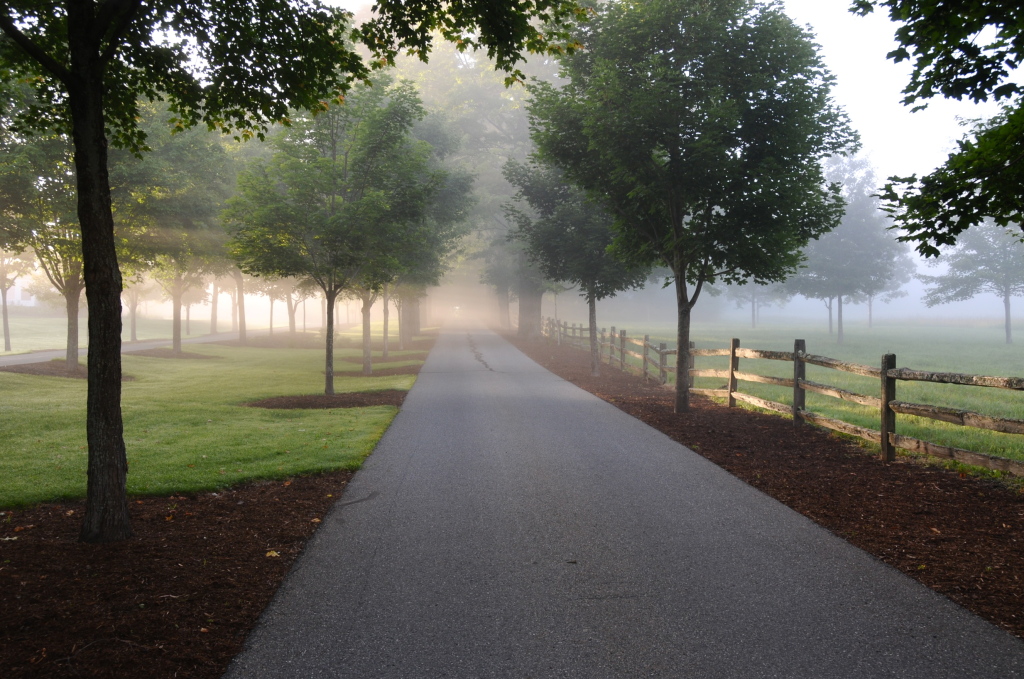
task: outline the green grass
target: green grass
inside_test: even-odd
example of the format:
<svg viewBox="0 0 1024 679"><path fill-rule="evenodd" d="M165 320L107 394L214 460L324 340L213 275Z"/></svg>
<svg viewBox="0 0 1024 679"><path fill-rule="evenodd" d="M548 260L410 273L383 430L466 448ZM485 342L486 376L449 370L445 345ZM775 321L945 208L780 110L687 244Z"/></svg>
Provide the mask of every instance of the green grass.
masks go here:
<svg viewBox="0 0 1024 679"><path fill-rule="evenodd" d="M218 357L211 359L177 360L124 356L124 373L135 378L125 383L122 400L129 465L128 489L130 494L149 495L212 490L255 478L277 478L332 469L357 469L386 429L398 409L391 407L327 410L273 410L245 407L241 404L272 396L323 393L323 354L307 350L240 348L205 345L189 347L189 351ZM86 388L85 381L0 373L0 422L4 422L0 451L0 507L13 507L57 499L84 497L87 456L84 425ZM409 389L415 377L334 377L337 392ZM357 361L358 350L338 350L337 359ZM397 355L394 363L376 363L377 368L409 363Z"/></svg>
<svg viewBox="0 0 1024 679"><path fill-rule="evenodd" d="M740 338L742 347L792 352L795 338L805 339L808 353L878 367L883 354L894 353L899 367L933 371L1002 376L1024 376L1024 350L1018 346L1004 344L1001 323L970 325L877 325L870 329L864 324L848 324L842 346L819 324L796 324L763 324L755 329L743 324L712 323L693 324L691 338L699 349L727 348L732 337ZM1024 419L1024 393L1000 389L901 381L897 385L897 400L967 409L993 416ZM1024 461L1024 436L1003 434L898 414L896 432L927 441ZM880 416L873 409L809 392L805 393L808 409L834 418L877 430ZM876 397L880 390L879 380L807 365L807 379ZM792 378L792 362L740 359L740 371ZM792 389L741 381L739 391L789 405L792 401ZM675 346L674 326L626 327L629 337L651 336L651 342L666 342L671 349ZM695 357L696 369L728 369L727 357ZM696 378L696 388L721 388L725 380L713 378Z"/></svg>
<svg viewBox="0 0 1024 679"><path fill-rule="evenodd" d="M0 356L44 350L63 350L66 346L67 322L64 315L45 315L38 313L27 313L21 310L12 310L9 318L12 347L12 352L0 352ZM172 322L168 319L139 318L137 324L137 335L139 341L170 338L172 334ZM209 333L209 321L193 319L191 323L191 335L184 335L183 323L183 337L198 336ZM87 319L83 314L79 321L79 345L84 348L87 344ZM123 325L122 339L127 342L130 336L130 328L126 316ZM229 325L222 322L220 326L221 331L229 330Z"/></svg>

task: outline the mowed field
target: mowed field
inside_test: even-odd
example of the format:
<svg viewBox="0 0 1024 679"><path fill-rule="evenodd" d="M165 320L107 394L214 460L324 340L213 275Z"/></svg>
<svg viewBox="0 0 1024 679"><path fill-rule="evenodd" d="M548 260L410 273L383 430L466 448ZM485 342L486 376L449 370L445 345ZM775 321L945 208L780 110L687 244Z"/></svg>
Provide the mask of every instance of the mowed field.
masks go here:
<svg viewBox="0 0 1024 679"><path fill-rule="evenodd" d="M836 335L829 335L825 323L761 323L756 329L742 323L695 323L690 334L698 349L729 348L731 338L739 338L743 348L792 352L795 339L805 339L808 353L879 367L883 354L895 353L897 366L927 371L1024 377L1024 345L1005 345L1002 324L946 325L877 324L872 329L863 324L847 324L843 344L838 345ZM900 381L897 386L897 400L965 409L993 416L1024 419L1024 393L1001 389ZM1024 436L996 433L898 414L896 432L928 441L1024 461ZM807 392L807 409L865 427L879 429L879 415L874 409ZM806 379L877 397L880 392L879 380L808 365ZM787 361L740 359L740 371L792 378L793 364ZM653 343L664 342L675 348L675 325L633 326L627 325L615 327L626 330L630 338L649 334ZM741 381L739 391L789 405L792 401L792 389ZM728 369L727 357L696 357L695 368ZM724 388L723 379L696 378L695 387ZM606 320L600 324L607 327L612 324Z"/></svg>
<svg viewBox="0 0 1024 679"><path fill-rule="evenodd" d="M128 489L131 494L155 495L216 489L249 479L276 478L331 469L358 469L398 411L392 406L323 410L276 410L248 407L244 404L268 397L323 393L324 350L239 347L204 344L188 346L187 351L210 358L170 359L123 355L124 374L133 378L123 384L123 410L129 465ZM52 499L84 497L87 459L85 432L86 381L0 372L0 507L14 507ZM408 390L415 379L413 375L349 377L335 376L336 392ZM361 352L355 348L337 348L335 371L357 369ZM409 356L420 352L393 352L386 364L375 353L375 368L409 366Z"/></svg>

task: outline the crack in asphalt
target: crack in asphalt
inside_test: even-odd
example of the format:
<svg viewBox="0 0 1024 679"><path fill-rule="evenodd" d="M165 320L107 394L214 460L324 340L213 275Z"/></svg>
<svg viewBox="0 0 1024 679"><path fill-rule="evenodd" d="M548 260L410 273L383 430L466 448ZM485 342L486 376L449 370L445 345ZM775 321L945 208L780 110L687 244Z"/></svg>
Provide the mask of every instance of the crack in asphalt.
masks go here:
<svg viewBox="0 0 1024 679"><path fill-rule="evenodd" d="M467 333L467 339L475 359L483 365L488 371L495 372L486 361L474 342L472 334Z"/></svg>

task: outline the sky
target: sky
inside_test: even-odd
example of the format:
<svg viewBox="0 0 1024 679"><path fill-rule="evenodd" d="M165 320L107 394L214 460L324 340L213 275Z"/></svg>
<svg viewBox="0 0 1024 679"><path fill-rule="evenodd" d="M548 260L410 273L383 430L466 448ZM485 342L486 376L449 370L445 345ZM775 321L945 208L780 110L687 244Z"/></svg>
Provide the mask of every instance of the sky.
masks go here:
<svg viewBox="0 0 1024 679"><path fill-rule="evenodd" d="M895 176L924 175L943 162L965 131L957 120L989 117L998 111L996 105L933 99L926 110L914 113L900 102L911 71L910 63L893 64L885 55L897 46L892 37L896 26L883 12L863 17L849 13L850 0L785 0L786 11L799 25L811 27L827 65L837 79L834 95L837 102L847 111L853 125L861 134L863 152L872 162L880 179Z"/></svg>

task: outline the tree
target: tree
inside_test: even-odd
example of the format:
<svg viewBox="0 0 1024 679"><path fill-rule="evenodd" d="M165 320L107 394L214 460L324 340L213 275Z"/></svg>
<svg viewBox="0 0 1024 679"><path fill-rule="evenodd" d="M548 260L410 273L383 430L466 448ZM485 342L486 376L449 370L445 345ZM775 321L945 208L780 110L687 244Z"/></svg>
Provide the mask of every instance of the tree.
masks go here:
<svg viewBox="0 0 1024 679"><path fill-rule="evenodd" d="M836 229L811 242L804 251L805 262L794 276L784 284L789 293L823 301L829 314L829 333L833 334L833 310L836 311L837 344L844 342L843 303L869 302L869 323L874 298L880 296L887 300L899 295L901 287L910 279L914 266L905 246L889 233L889 221L872 192L876 182L873 172L865 159L845 159L837 159L830 163L827 172L829 177L842 185L846 207L842 220Z"/></svg>
<svg viewBox="0 0 1024 679"><path fill-rule="evenodd" d="M4 351L8 352L12 350L8 311L8 292L14 285L18 278L29 273L32 269L32 261L25 253L10 251L0 248L0 303L2 303L2 316L4 343Z"/></svg>
<svg viewBox="0 0 1024 679"><path fill-rule="evenodd" d="M145 155L135 156L123 150L115 150L111 155L112 198L116 223L127 227L133 233L126 243L128 252L120 260L122 270L150 271L152 279L162 287L172 305L172 352L181 353L183 299L198 286L205 285L206 277L223 269L226 256L224 249L225 234L219 219L223 204L233 189L235 169L218 135L207 130L189 129L173 133L164 122L168 113L165 109L150 104L141 107L144 117L142 123L149 150Z"/></svg>
<svg viewBox="0 0 1024 679"><path fill-rule="evenodd" d="M122 294L123 301L127 305L129 313L130 342L138 341L137 327L138 313L138 307L143 301L156 298L159 293L159 286L157 286L140 272L133 275L125 277L125 284Z"/></svg>
<svg viewBox="0 0 1024 679"><path fill-rule="evenodd" d="M675 283L678 314L676 411L688 409L687 366L691 311L705 284L753 279L757 283L778 281L797 267L800 246L837 225L843 203L836 187L826 187L820 165L822 157L850 150L856 140L844 116L829 99L832 77L825 68L810 37L777 7L742 0L708 3L691 0L631 0L604 6L578 38L587 48L562 60L568 82L560 90L544 83L534 87L530 108L535 139L541 156L562 168L568 178L601 198L616 219L615 249L626 259L669 266Z"/></svg>
<svg viewBox="0 0 1024 679"><path fill-rule="evenodd" d="M79 372L79 315L84 284L81 233L75 211L75 172L70 143L66 136L58 134L40 134L22 138L9 146L1 180L10 218L7 230L9 241L32 250L45 277L62 298L67 321L65 362L68 372Z"/></svg>
<svg viewBox="0 0 1024 679"><path fill-rule="evenodd" d="M958 142L958 148L942 166L922 177L890 177L883 194L898 226L906 232L901 239L915 243L917 250L926 257L938 256L940 247L955 245L958 235L990 218L1002 226L1024 224L1020 190L1024 177L1024 109L1021 98L1024 91L1015 76L1015 70L1024 60L1024 8L1015 0L944 1L936 0L855 0L851 10L864 15L884 6L893 21L899 23L895 36L899 47L887 55L895 62L910 61L914 64L910 81L904 91L904 103L922 109L933 96L980 102L992 99L1005 102L1000 114L987 121L973 121L973 129Z"/></svg>
<svg viewBox="0 0 1024 679"><path fill-rule="evenodd" d="M776 303L784 304L793 296L782 283L759 284L749 280L744 283L728 286L726 293L728 297L736 302L736 307L741 309L744 305L749 307L751 316L751 328L756 328L760 318L760 312L763 307L772 305Z"/></svg>
<svg viewBox="0 0 1024 679"><path fill-rule="evenodd" d="M1001 298L1004 308L1005 342L1012 345L1011 308L1011 297L1024 294L1024 248L1018 236L1007 229L992 222L985 222L964 233L955 247L946 250L932 265L945 263L947 267L946 273L936 276L920 276L922 280L932 285L923 299L929 307L950 302L967 300L985 292L994 294Z"/></svg>
<svg viewBox="0 0 1024 679"><path fill-rule="evenodd" d="M0 7L0 66L33 82L40 104L20 120L25 127L55 126L70 132L75 144L79 221L82 227L86 292L90 307L89 342L90 346L87 436L89 451L87 502L81 539L90 543L120 540L130 536L126 489L127 462L120 405L120 273L118 269L107 166L108 130L112 144L142 151L145 142L137 122L139 97L168 99L180 126L206 125L247 136L262 134L270 123L285 119L292 109L317 109L369 72L351 44L344 39L348 15L312 0L217 0L212 3L124 0L86 0L67 3L6 3ZM519 1L496 8L489 3L450 6L438 0L395 2L385 0L378 20L361 31L362 38L388 61L401 49L429 50L433 28L482 46L494 53L507 68L514 68L522 49L557 49L529 20L536 18L563 21L575 14L575 6L564 0Z"/></svg>
<svg viewBox="0 0 1024 679"><path fill-rule="evenodd" d="M315 281L325 295L327 310L325 393L333 394L334 304L340 292L353 289L362 290L364 326L364 372L369 368L369 308L381 287L395 275L400 250L404 248L401 229L414 218L424 186L419 175L425 170L429 148L412 143L409 134L413 124L423 113L418 97L409 82L387 87L380 83L373 87L357 86L343 102L315 115L297 120L273 140L278 150L269 162L258 161L239 177L240 195L230 201L226 216L234 231L230 250L244 271L258 275L307 277Z"/></svg>
<svg viewBox="0 0 1024 679"><path fill-rule="evenodd" d="M611 216L580 189L566 182L561 170L535 161L525 164L510 159L505 166L505 178L519 190L513 200L506 208L509 219L516 225L511 236L524 241L529 257L549 280L579 286L581 295L588 303L592 376L598 376L600 363L597 330L596 303L621 291L644 287L650 267L624 263L608 251L613 237Z"/></svg>

